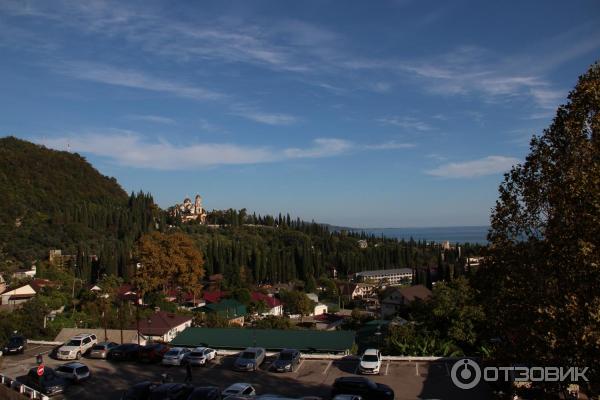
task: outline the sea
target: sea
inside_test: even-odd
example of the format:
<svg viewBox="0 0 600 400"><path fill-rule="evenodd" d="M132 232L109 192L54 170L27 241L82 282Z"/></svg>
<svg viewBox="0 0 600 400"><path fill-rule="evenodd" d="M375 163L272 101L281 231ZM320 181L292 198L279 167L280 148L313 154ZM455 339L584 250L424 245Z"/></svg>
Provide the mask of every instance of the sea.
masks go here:
<svg viewBox="0 0 600 400"><path fill-rule="evenodd" d="M355 232L365 232L366 234L408 240L412 238L417 241L421 240L439 242L448 241L451 243L459 243L488 244L486 237L490 226L455 226L453 227L441 227L405 228L377 228L351 229Z"/></svg>

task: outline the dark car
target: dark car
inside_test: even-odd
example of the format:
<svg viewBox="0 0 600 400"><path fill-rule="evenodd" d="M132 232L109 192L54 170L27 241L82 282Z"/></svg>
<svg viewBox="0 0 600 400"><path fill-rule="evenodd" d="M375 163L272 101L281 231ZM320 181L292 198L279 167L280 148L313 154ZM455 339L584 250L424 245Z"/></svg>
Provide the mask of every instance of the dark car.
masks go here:
<svg viewBox="0 0 600 400"><path fill-rule="evenodd" d="M68 381L56 374L54 370L49 367L45 367L43 375L39 376L37 372L37 367L35 367L30 369L26 376L18 378L18 381L32 388L49 396L52 396L61 393L63 393L68 385Z"/></svg>
<svg viewBox="0 0 600 400"><path fill-rule="evenodd" d="M137 344L131 343L125 343L127 344L122 344L110 350L107 355L107 359L113 361L133 361L137 359L141 348L141 346Z"/></svg>
<svg viewBox="0 0 600 400"><path fill-rule="evenodd" d="M331 396L333 397L339 394L347 394L360 395L365 400L394 400L394 392L390 387L384 384L376 383L364 377L340 377L335 380L333 386Z"/></svg>
<svg viewBox="0 0 600 400"><path fill-rule="evenodd" d="M145 381L137 384L131 387L121 396L121 400L148 400L149 396L152 389L157 386L157 384L149 381Z"/></svg>
<svg viewBox="0 0 600 400"><path fill-rule="evenodd" d="M161 343L153 343L142 347L139 352L138 360L144 362L160 362L163 358L164 354L170 350L169 346Z"/></svg>
<svg viewBox="0 0 600 400"><path fill-rule="evenodd" d="M196 387L189 395L186 400L221 400L221 395L220 391L218 387Z"/></svg>
<svg viewBox="0 0 600 400"><path fill-rule="evenodd" d="M293 372L295 368L299 365L301 355L299 351L294 349L283 349L278 355L276 359L272 364L271 368L275 371L280 372Z"/></svg>
<svg viewBox="0 0 600 400"><path fill-rule="evenodd" d="M147 400L187 400L189 396L194 390L194 386L188 384L178 383L166 383L153 387Z"/></svg>
<svg viewBox="0 0 600 400"><path fill-rule="evenodd" d="M13 354L22 354L26 347L26 341L25 337L21 336L12 336L8 341L3 347L2 350L4 355Z"/></svg>

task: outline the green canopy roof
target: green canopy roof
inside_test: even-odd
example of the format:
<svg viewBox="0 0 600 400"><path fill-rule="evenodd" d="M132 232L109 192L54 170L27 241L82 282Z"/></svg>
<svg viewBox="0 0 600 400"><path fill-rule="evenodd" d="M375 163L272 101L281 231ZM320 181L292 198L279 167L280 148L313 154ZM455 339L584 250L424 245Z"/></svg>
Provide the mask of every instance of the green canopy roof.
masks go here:
<svg viewBox="0 0 600 400"><path fill-rule="evenodd" d="M351 348L354 342L355 331L333 331L299 330L254 329L238 328L187 328L171 341L171 345L190 347L205 346L223 349L242 349L248 347L263 347L268 350L280 350L286 348L293 348L305 352L345 352Z"/></svg>
<svg viewBox="0 0 600 400"><path fill-rule="evenodd" d="M222 317L229 319L247 315L247 310L245 305L233 299L224 299L217 303L209 304L205 306L193 309L195 311L210 313L214 313Z"/></svg>

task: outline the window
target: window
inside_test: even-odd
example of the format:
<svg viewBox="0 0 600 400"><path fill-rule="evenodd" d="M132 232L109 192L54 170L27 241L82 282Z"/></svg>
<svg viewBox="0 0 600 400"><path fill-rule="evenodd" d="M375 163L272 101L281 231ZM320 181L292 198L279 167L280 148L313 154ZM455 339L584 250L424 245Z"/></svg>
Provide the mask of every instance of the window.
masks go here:
<svg viewBox="0 0 600 400"><path fill-rule="evenodd" d="M83 344L85 345L91 342L91 339L89 337L85 337L87 338L83 339Z"/></svg>
<svg viewBox="0 0 600 400"><path fill-rule="evenodd" d="M87 366L83 366L76 369L77 376L78 375L83 375L89 372L89 370Z"/></svg>
<svg viewBox="0 0 600 400"><path fill-rule="evenodd" d="M242 393L246 395L248 395L252 393L252 387L249 387L245 389Z"/></svg>

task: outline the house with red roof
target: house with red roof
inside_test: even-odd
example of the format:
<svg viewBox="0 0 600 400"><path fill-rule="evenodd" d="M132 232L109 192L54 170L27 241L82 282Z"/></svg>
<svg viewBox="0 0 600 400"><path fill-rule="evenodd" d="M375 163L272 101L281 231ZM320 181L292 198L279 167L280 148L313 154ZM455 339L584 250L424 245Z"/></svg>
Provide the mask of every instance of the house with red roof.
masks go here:
<svg viewBox="0 0 600 400"><path fill-rule="evenodd" d="M139 328L140 338L149 341L161 341L168 342L175 338L182 331L191 326L192 322L192 316L185 316L163 311L158 311L146 318L140 319L139 322ZM138 324L134 322L130 329L138 329Z"/></svg>
<svg viewBox="0 0 600 400"><path fill-rule="evenodd" d="M266 307L265 312L262 313L263 316L271 315L276 316L283 316L283 305L280 300L276 298L272 295L268 295L260 292L252 292L251 297L252 301L256 303L260 302L264 303Z"/></svg>
<svg viewBox="0 0 600 400"><path fill-rule="evenodd" d="M204 291L202 295L202 297L205 301L207 303L218 303L221 299L227 295L227 292L219 291L220 290L217 290L213 291Z"/></svg>

